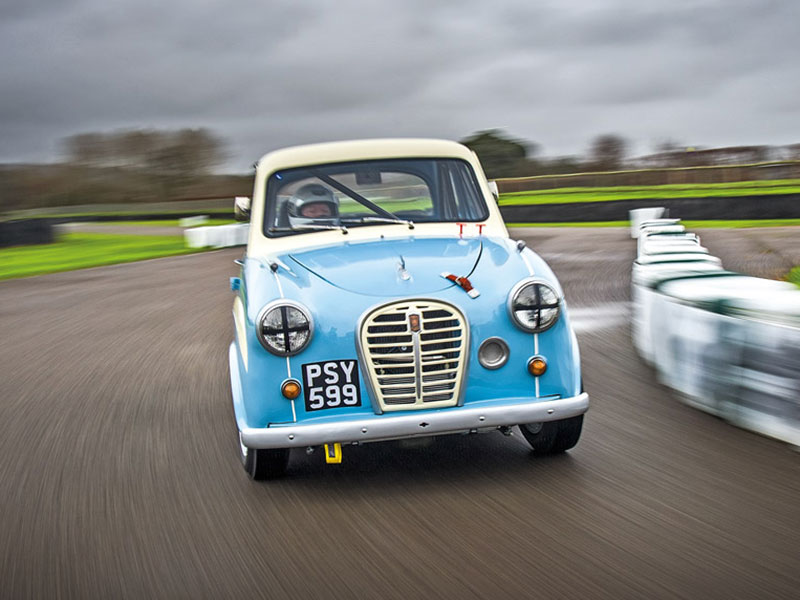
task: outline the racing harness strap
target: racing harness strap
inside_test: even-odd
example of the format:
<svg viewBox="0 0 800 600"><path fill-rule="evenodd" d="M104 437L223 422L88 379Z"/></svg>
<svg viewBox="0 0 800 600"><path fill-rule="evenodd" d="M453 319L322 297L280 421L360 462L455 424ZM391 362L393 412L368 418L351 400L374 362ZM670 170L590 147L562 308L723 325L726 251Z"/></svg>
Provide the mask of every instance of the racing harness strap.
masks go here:
<svg viewBox="0 0 800 600"><path fill-rule="evenodd" d="M472 299L476 298L481 294L478 290L474 288L467 277L459 277L451 273L446 272L442 272L440 276L460 286Z"/></svg>

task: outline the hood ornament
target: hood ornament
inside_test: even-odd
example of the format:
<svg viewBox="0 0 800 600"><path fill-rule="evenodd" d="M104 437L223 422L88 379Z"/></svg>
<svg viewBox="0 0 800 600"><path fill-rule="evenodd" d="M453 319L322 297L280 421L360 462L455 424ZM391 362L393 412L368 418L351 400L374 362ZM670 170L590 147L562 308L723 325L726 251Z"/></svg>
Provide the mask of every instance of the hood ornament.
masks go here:
<svg viewBox="0 0 800 600"><path fill-rule="evenodd" d="M409 281L411 278L411 274L406 270L405 261L401 254L399 257L400 259L397 265L398 270L398 274L401 280L405 281Z"/></svg>

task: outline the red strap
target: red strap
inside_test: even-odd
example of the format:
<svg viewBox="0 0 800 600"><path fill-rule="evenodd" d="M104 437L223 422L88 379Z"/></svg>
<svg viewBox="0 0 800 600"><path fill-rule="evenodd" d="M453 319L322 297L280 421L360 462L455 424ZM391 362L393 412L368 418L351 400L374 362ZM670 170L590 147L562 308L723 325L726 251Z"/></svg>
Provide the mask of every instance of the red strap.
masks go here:
<svg viewBox="0 0 800 600"><path fill-rule="evenodd" d="M458 277L452 274L446 274L445 278L457 284L461 287L467 292L472 291L473 287L471 283L467 277Z"/></svg>

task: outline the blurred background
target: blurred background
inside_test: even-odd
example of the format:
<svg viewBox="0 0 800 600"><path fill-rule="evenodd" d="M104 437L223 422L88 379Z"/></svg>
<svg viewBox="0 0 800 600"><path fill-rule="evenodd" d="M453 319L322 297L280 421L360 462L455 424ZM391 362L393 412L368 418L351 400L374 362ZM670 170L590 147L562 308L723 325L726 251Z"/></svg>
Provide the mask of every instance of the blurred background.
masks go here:
<svg viewBox="0 0 800 600"><path fill-rule="evenodd" d="M800 315L800 5L794 0L635 0L376 2L174 0L167 4L143 0L8 0L0 6L0 476L0 597L207 597L278 596L487 598L499 595L595 598L794 598L800 589L800 394L798 374ZM547 259L563 285L581 347L584 381L592 402L580 444L565 456L536 460L518 436L452 436L421 448L389 443L346 449L344 464L327 468L317 455L293 454L289 478L263 485L250 482L239 465L225 356L231 338L229 277L236 276L247 230L233 222L233 198L251 195L255 161L271 150L298 144L374 137L426 137L459 140L477 152L488 178L497 181L499 206L512 234ZM662 219L638 241L630 213ZM690 260L671 247L676 234L702 258Z"/></svg>

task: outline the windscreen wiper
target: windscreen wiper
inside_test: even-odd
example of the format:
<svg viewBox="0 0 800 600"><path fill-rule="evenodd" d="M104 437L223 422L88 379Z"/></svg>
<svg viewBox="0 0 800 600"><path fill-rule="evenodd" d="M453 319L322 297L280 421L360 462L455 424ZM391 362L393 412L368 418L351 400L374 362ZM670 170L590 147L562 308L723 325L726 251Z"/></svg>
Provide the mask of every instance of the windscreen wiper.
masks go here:
<svg viewBox="0 0 800 600"><path fill-rule="evenodd" d="M399 220L394 214L384 209L355 191L317 169L309 169L310 173L327 184L361 204L374 212L384 219Z"/></svg>
<svg viewBox="0 0 800 600"><path fill-rule="evenodd" d="M352 224L368 224L372 223L379 224L383 223L390 224L402 224L407 225L409 229L414 229L415 226L413 222L414 221L402 219L398 217L388 218L383 217L363 216L365 217L353 218L343 218L339 220L343 223Z"/></svg>
<svg viewBox="0 0 800 600"><path fill-rule="evenodd" d="M336 230L340 230L344 234L348 234L348 229L343 225L317 224L304 224L293 227L271 227L267 229L268 233L287 233L303 231L313 231Z"/></svg>

